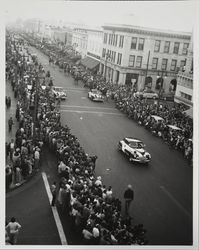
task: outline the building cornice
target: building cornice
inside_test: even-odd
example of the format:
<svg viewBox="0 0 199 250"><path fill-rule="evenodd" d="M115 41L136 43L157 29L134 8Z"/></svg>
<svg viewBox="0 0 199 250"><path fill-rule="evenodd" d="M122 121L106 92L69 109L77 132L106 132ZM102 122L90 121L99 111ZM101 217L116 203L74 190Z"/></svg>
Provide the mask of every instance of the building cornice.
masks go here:
<svg viewBox="0 0 199 250"><path fill-rule="evenodd" d="M78 32L76 31L81 31L79 30L86 32L84 33L90 32L94 32L103 33L103 30L92 29L86 28L80 28L76 27L75 26L74 31Z"/></svg>
<svg viewBox="0 0 199 250"><path fill-rule="evenodd" d="M172 38L183 39L190 40L191 38L191 33L190 35L186 34L171 33L167 32L151 30L134 28L126 27L118 27L110 26L106 25L108 26L101 26L105 29L103 30L109 30L114 32L118 31L121 32L137 34L140 34L148 36L154 36L165 37Z"/></svg>

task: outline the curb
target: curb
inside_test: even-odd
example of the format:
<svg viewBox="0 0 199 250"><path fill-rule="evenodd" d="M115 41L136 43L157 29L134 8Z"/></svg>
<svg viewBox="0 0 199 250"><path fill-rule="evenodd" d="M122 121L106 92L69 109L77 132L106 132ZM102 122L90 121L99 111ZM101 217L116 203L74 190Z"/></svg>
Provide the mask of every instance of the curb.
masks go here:
<svg viewBox="0 0 199 250"><path fill-rule="evenodd" d="M24 180L20 183L18 184L20 185L16 185L16 184L12 187L11 187L6 191L6 195L7 194L21 187L26 183L28 182L34 177L42 170L40 168L37 172L36 169L32 174L28 176L26 180Z"/></svg>

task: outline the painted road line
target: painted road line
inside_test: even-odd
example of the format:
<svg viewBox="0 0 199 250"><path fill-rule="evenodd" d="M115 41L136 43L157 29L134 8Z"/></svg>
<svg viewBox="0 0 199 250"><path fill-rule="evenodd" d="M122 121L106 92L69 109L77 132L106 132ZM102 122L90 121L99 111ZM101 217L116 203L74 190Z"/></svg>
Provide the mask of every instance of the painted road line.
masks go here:
<svg viewBox="0 0 199 250"><path fill-rule="evenodd" d="M61 112L77 113L82 114L82 113L89 114L104 115L111 115L120 116L124 116L124 114L109 112L103 112L91 111L77 110L66 110L60 109Z"/></svg>
<svg viewBox="0 0 199 250"><path fill-rule="evenodd" d="M101 109L114 110L118 110L116 108L112 108L102 107L86 106L80 106L66 105L61 105L61 107L72 108L86 108Z"/></svg>
<svg viewBox="0 0 199 250"><path fill-rule="evenodd" d="M82 91L86 92L86 89L84 88L65 88L69 91L81 91L82 93Z"/></svg>
<svg viewBox="0 0 199 250"><path fill-rule="evenodd" d="M160 187L165 194L171 199L169 200L172 200L175 205L183 212L185 213L183 214L186 214L189 218L190 219L192 220L192 216L179 202L175 199L171 193L167 191L167 190L164 186L160 186Z"/></svg>
<svg viewBox="0 0 199 250"><path fill-rule="evenodd" d="M53 207L51 206L53 214L55 220L59 235L62 245L68 245L64 232L59 216L56 206ZM52 200L52 195L48 181L47 177L45 172L42 172L42 177L45 185L46 191L49 199L50 205Z"/></svg>

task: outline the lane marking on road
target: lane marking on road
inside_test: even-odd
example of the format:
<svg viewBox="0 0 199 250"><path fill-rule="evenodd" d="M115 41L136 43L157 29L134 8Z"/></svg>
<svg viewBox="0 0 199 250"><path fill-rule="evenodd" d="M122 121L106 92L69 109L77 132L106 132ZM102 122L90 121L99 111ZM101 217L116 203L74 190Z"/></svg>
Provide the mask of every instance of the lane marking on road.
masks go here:
<svg viewBox="0 0 199 250"><path fill-rule="evenodd" d="M77 88L66 88L67 91L70 92L74 91L79 92L85 92L85 89Z"/></svg>
<svg viewBox="0 0 199 250"><path fill-rule="evenodd" d="M101 109L112 110L117 111L117 109L113 108L101 107L87 106L80 106L66 105L61 105L61 107L72 108L86 108L97 109Z"/></svg>
<svg viewBox="0 0 199 250"><path fill-rule="evenodd" d="M56 206L52 207L51 205L51 207L55 221L58 231L62 246L63 245L68 245L64 232L59 216ZM48 197L50 205L52 200L52 195L48 181L47 176L45 172L42 172L42 176L46 190Z"/></svg>
<svg viewBox="0 0 199 250"><path fill-rule="evenodd" d="M164 186L160 186L160 187L162 190L173 202L183 213L184 211L184 215L185 213L189 218L190 219L192 220L192 215L178 202L173 196L170 192L168 192Z"/></svg>
<svg viewBox="0 0 199 250"><path fill-rule="evenodd" d="M64 112L74 113L78 113L82 114L80 113L92 114L96 114L100 116L105 115L103 114L108 115L123 116L124 116L124 114L116 113L108 112L104 112L90 111L86 111L80 110L82 111L78 110L64 110L62 109L59 111Z"/></svg>

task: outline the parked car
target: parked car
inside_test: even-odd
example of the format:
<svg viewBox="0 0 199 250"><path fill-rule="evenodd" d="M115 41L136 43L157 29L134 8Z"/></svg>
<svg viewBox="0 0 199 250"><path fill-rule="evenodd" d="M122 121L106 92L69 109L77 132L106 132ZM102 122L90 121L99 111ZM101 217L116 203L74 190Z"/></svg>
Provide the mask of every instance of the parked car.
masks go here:
<svg viewBox="0 0 199 250"><path fill-rule="evenodd" d="M157 99L158 98L158 94L155 92L151 90L145 90L143 91L137 92L136 91L135 96L141 98L141 99L145 98L152 99Z"/></svg>
<svg viewBox="0 0 199 250"><path fill-rule="evenodd" d="M118 149L124 153L129 157L129 161L137 162L142 163L146 163L150 162L151 158L151 156L144 148L145 146L141 140L131 137L125 137L125 138L118 142Z"/></svg>
<svg viewBox="0 0 199 250"><path fill-rule="evenodd" d="M104 100L104 99L101 92L99 90L95 89L90 89L92 90L88 92L88 98L92 100L93 101L103 102Z"/></svg>
<svg viewBox="0 0 199 250"><path fill-rule="evenodd" d="M58 87L54 86L53 88L52 86L52 91L54 95L56 98L57 99L61 98L59 99L64 100L65 100L67 96L66 92L67 91L62 88L63 87Z"/></svg>

